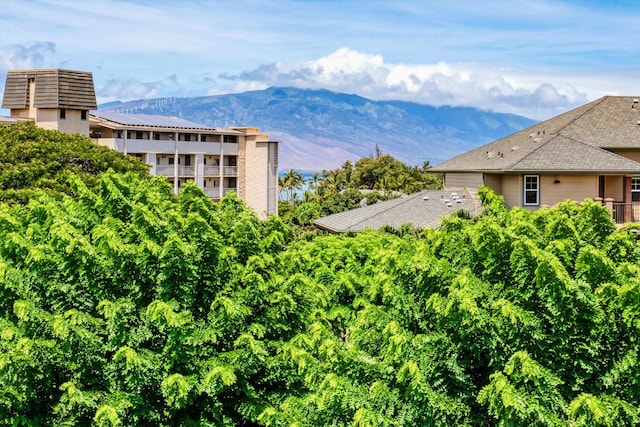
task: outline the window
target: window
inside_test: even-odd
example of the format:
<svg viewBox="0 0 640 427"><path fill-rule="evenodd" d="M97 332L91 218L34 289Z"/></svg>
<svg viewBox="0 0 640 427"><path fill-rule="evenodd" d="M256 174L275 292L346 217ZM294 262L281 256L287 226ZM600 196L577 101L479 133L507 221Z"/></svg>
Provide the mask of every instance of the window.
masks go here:
<svg viewBox="0 0 640 427"><path fill-rule="evenodd" d="M60 119L66 119L66 109L62 108L60 110Z"/></svg>
<svg viewBox="0 0 640 427"><path fill-rule="evenodd" d="M524 175L524 206L530 206L539 205L539 175Z"/></svg>
<svg viewBox="0 0 640 427"><path fill-rule="evenodd" d="M185 161L184 165L187 166L191 166L191 157L190 155L186 155L185 157Z"/></svg>
<svg viewBox="0 0 640 427"><path fill-rule="evenodd" d="M190 141L191 139L191 135L189 134L185 134L184 137L184 141Z"/></svg>
<svg viewBox="0 0 640 427"><path fill-rule="evenodd" d="M631 191L632 201L636 202L640 201L640 177L632 177L631 182Z"/></svg>
<svg viewBox="0 0 640 427"><path fill-rule="evenodd" d="M160 140L160 134L156 133L154 135L154 140Z"/></svg>
<svg viewBox="0 0 640 427"><path fill-rule="evenodd" d="M87 120L87 110L81 110L81 120Z"/></svg>
<svg viewBox="0 0 640 427"><path fill-rule="evenodd" d="M170 165L174 165L174 157L169 157L168 160L168 164Z"/></svg>

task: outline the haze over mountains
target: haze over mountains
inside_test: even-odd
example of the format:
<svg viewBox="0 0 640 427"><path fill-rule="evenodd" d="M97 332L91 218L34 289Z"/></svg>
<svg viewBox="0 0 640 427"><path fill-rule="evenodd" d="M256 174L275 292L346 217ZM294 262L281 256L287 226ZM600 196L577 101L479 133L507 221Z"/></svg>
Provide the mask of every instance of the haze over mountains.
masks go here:
<svg viewBox="0 0 640 427"><path fill-rule="evenodd" d="M243 126L259 127L261 131L269 134L272 139L280 141L279 170L294 169L312 171L338 168L346 159L353 160L374 154L376 145L386 154L390 154L406 163L420 165L427 160L434 165L470 149L505 136L532 125L535 121L521 116L486 111L465 107L437 107L401 101L375 101L355 95L322 90L271 87L267 89L234 94L185 98L164 98L102 104L100 110L176 116L214 127Z"/></svg>

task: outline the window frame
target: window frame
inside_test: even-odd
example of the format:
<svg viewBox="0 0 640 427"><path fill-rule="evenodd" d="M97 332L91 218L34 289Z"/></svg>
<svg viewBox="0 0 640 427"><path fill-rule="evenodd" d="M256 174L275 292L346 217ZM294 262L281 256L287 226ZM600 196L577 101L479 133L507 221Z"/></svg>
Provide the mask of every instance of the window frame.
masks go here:
<svg viewBox="0 0 640 427"><path fill-rule="evenodd" d="M523 175L523 206L540 206L540 175ZM527 188L527 183L528 185L527 178L535 178L535 188ZM527 196L530 192L535 193L535 203L528 202Z"/></svg>
<svg viewBox="0 0 640 427"><path fill-rule="evenodd" d="M632 177L631 178L631 201L634 202L639 202L640 200L640 176L634 176Z"/></svg>

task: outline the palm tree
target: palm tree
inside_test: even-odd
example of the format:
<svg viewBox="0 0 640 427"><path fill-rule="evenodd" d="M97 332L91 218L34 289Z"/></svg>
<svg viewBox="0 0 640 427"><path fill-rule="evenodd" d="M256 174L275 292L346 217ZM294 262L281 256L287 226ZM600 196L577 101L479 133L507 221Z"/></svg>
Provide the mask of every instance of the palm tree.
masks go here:
<svg viewBox="0 0 640 427"><path fill-rule="evenodd" d="M301 189L304 183L304 179L301 173L298 172L291 168L285 175L282 179L282 188L284 188L287 195L287 199L291 204L297 197L296 190Z"/></svg>
<svg viewBox="0 0 640 427"><path fill-rule="evenodd" d="M318 172L315 172L309 180L308 179L309 188L313 190L317 190L319 187L323 179L322 175Z"/></svg>

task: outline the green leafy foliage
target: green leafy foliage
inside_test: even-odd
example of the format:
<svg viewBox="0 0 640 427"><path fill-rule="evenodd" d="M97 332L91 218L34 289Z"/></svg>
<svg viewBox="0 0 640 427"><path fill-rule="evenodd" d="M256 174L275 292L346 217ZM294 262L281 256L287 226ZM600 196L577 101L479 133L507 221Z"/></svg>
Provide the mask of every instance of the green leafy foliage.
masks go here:
<svg viewBox="0 0 640 427"><path fill-rule="evenodd" d="M485 191L486 212L479 218L449 218L439 230L395 234L371 231L351 236L322 235L293 241L294 232L278 217L262 222L233 194L215 204L191 183L175 198L167 181L106 172L91 187L76 175L67 180L73 196L53 197L45 191L35 191L28 204L0 204L0 425L421 426L637 425L640 421L640 248L629 229L616 229L602 208L592 202L568 203L531 213L518 209L507 211L499 198Z"/></svg>
<svg viewBox="0 0 640 427"><path fill-rule="evenodd" d="M45 190L51 195L58 197L62 194L74 194L67 182L67 175L73 174L80 178L89 188L96 189L99 174L110 169L121 173L132 172L139 176L147 175L148 167L137 160L105 147L99 147L88 138L77 134L68 134L56 131L40 129L32 123L19 123L21 124L0 126L0 201L25 203L35 196L36 189Z"/></svg>

